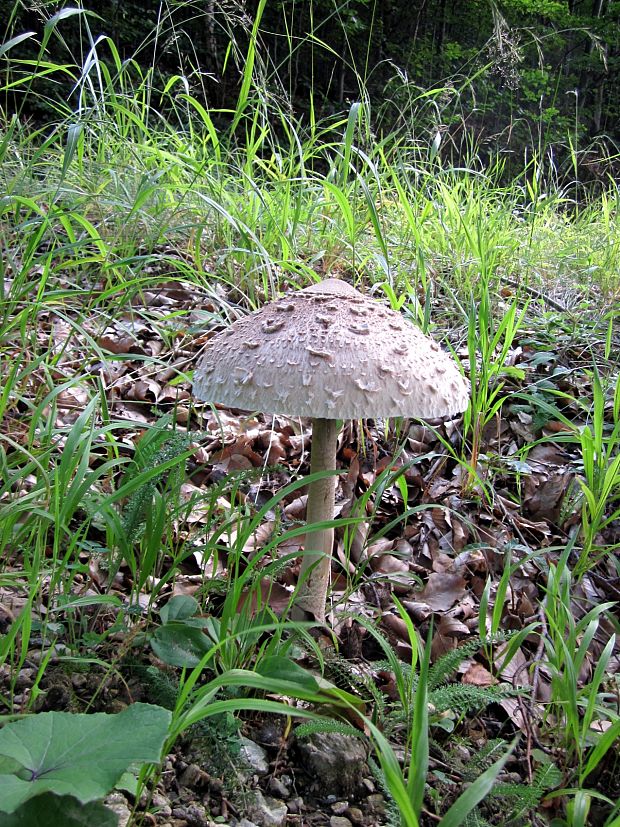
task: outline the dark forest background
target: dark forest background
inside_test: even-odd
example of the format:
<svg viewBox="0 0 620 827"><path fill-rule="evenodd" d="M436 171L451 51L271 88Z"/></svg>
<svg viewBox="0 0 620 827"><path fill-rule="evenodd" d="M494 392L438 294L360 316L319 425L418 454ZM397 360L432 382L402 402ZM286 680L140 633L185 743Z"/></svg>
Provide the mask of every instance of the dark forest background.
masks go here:
<svg viewBox="0 0 620 827"><path fill-rule="evenodd" d="M366 100L370 127L376 136L398 131L413 138L440 136L457 157L467 157L473 145L481 155L499 153L520 168L526 155L547 152L552 145L559 158L574 158L595 178L605 177L618 154L620 103L620 3L612 0L377 0L236 0L163 3L133 0L92 1L83 5L98 16L68 15L47 43L51 60L66 60L69 52L78 64L87 60L84 43L90 38L100 61L105 61L110 37L123 60L134 60L141 71L151 69L155 89L164 89L168 79L182 74L190 93L209 107L215 120L227 121L226 111L235 107L253 23L258 11L261 18L255 71L266 91L308 123L347 109L355 100ZM0 0L0 18L5 21L5 41L27 30L43 34L44 21L53 13L76 5ZM66 102L70 89L50 82L49 94ZM42 114L30 97L26 114L36 122ZM19 45L10 51L13 58L19 54Z"/></svg>

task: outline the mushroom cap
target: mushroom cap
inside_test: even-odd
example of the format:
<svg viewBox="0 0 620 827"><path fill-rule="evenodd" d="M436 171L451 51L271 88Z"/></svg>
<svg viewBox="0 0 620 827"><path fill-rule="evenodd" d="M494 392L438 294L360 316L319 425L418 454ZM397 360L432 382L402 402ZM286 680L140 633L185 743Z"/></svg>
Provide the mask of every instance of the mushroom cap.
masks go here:
<svg viewBox="0 0 620 827"><path fill-rule="evenodd" d="M345 282L330 278L270 303L236 322L210 339L195 371L193 392L198 399L245 410L257 410L293 416L334 419L403 416L430 419L454 415L468 407L469 384L460 373L454 360L435 342L397 313L360 293Z"/></svg>

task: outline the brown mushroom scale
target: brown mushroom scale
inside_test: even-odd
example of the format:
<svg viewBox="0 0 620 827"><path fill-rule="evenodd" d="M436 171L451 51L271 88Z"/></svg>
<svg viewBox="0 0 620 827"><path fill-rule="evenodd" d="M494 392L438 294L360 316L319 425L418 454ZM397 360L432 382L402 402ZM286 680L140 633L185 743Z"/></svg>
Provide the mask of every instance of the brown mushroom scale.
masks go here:
<svg viewBox="0 0 620 827"><path fill-rule="evenodd" d="M269 304L238 321L209 340L194 377L194 395L199 399L236 408L313 418L312 471L335 470L336 419L407 416L426 420L453 415L467 408L469 386L450 357L440 346L395 312L365 296L343 281L328 279ZM333 539L333 528L308 532L302 568L302 582L296 605L321 622L324 618ZM330 476L309 487L307 519L309 525L334 519L335 478Z"/></svg>

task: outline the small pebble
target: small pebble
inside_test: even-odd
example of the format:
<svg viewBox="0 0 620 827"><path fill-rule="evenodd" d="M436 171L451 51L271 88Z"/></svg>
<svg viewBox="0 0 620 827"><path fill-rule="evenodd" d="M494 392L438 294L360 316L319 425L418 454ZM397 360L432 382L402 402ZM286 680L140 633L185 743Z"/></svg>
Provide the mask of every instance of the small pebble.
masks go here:
<svg viewBox="0 0 620 827"><path fill-rule="evenodd" d="M351 821L347 818L343 816L332 816L330 819L330 827L353 827Z"/></svg>
<svg viewBox="0 0 620 827"><path fill-rule="evenodd" d="M461 744L457 744L455 747L456 752L460 759L465 762L469 761L471 757L471 753L469 749L465 745Z"/></svg>
<svg viewBox="0 0 620 827"><path fill-rule="evenodd" d="M335 816L343 815L346 812L349 806L348 801L339 801L331 805L331 809Z"/></svg>
<svg viewBox="0 0 620 827"><path fill-rule="evenodd" d="M369 793L373 793L376 791L376 787L372 779L370 778L364 778L362 781L363 785Z"/></svg>
<svg viewBox="0 0 620 827"><path fill-rule="evenodd" d="M275 777L271 777L269 784L269 792L278 797L284 799L288 799L290 796L290 791L288 787L284 784L282 780Z"/></svg>
<svg viewBox="0 0 620 827"><path fill-rule="evenodd" d="M292 799L287 802L287 808L289 813L293 814L297 814L301 813L304 803L302 797L298 797Z"/></svg>
<svg viewBox="0 0 620 827"><path fill-rule="evenodd" d="M131 811L125 798L120 792L113 792L104 798L104 804L118 816L118 823L119 827L127 827L131 815Z"/></svg>
<svg viewBox="0 0 620 827"><path fill-rule="evenodd" d="M266 751L259 745L247 738L241 737L239 740L241 744L240 755L244 764L252 771L258 775L266 775L269 771L269 764Z"/></svg>
<svg viewBox="0 0 620 827"><path fill-rule="evenodd" d="M32 685L34 677L34 669L30 668L23 668L18 674L15 681L15 689L23 689Z"/></svg>
<svg viewBox="0 0 620 827"><path fill-rule="evenodd" d="M191 764L186 767L179 777L179 782L182 786L189 787L194 787L203 786L209 783L209 775L201 767L196 764Z"/></svg>
<svg viewBox="0 0 620 827"><path fill-rule="evenodd" d="M196 803L192 803L187 806L186 811L186 815L187 819L192 826L193 827L207 827L208 821L206 810L204 806Z"/></svg>
<svg viewBox="0 0 620 827"><path fill-rule="evenodd" d="M368 796L366 800L369 811L375 814L381 815L385 814L385 800L382 794L373 794Z"/></svg>
<svg viewBox="0 0 620 827"><path fill-rule="evenodd" d="M153 793L152 800L152 805L157 811L157 815L161 817L170 817L172 814L172 809L169 800L162 794L157 791Z"/></svg>
<svg viewBox="0 0 620 827"><path fill-rule="evenodd" d="M276 799L263 795L260 790L255 789L245 793L243 802L245 811L250 818L261 827L284 827L287 817L287 807L285 803Z"/></svg>
<svg viewBox="0 0 620 827"><path fill-rule="evenodd" d="M520 784L523 780L519 773L515 772L508 772L499 776L503 782L509 783Z"/></svg>
<svg viewBox="0 0 620 827"><path fill-rule="evenodd" d="M224 783L222 779L217 777L211 777L209 780L209 789L215 794L221 794L224 788Z"/></svg>
<svg viewBox="0 0 620 827"><path fill-rule="evenodd" d="M364 814L359 808L355 807L350 807L345 813L354 824L363 824L364 818Z"/></svg>
<svg viewBox="0 0 620 827"><path fill-rule="evenodd" d="M75 690L79 690L85 687L88 681L88 676L81 673L75 673L71 675L71 681L72 685Z"/></svg>

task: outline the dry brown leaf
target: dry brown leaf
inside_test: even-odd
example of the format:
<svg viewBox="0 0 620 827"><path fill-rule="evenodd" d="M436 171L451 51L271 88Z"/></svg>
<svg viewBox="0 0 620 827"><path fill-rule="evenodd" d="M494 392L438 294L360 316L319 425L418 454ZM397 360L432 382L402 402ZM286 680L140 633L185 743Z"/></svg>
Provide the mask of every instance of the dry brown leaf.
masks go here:
<svg viewBox="0 0 620 827"><path fill-rule="evenodd" d="M525 724L524 718L518 698L503 698L499 703L515 726L521 730L527 732L528 730Z"/></svg>
<svg viewBox="0 0 620 827"><path fill-rule="evenodd" d="M443 615L440 620L440 627L441 633L447 637L451 637L460 639L464 639L470 635L470 630L467 625L458 619L449 615Z"/></svg>
<svg viewBox="0 0 620 827"><path fill-rule="evenodd" d="M264 578L259 582L260 601L259 601L256 587L253 587L251 591L244 591L240 598L240 609L250 600L250 612L255 613L258 607L264 608L267 604L272 609L275 614L282 614L290 604L292 593L279 583L269 578Z"/></svg>
<svg viewBox="0 0 620 827"><path fill-rule="evenodd" d="M460 520L453 518L452 521L452 546L455 553L460 553L464 548L466 546L469 539L469 530Z"/></svg>
<svg viewBox="0 0 620 827"><path fill-rule="evenodd" d="M461 575L445 573L440 574L434 572L429 575L427 584L423 590L418 596L420 600L428 605L433 611L442 612L448 611L465 593L466 587L466 582Z"/></svg>
<svg viewBox="0 0 620 827"><path fill-rule="evenodd" d="M486 687L494 685L498 683L498 680L481 664L471 661L466 671L462 676L462 683L482 687Z"/></svg>
<svg viewBox="0 0 620 827"><path fill-rule="evenodd" d="M372 561L372 557L379 557L383 554L385 554L393 549L394 541L386 538L383 538L368 546L367 551L367 558Z"/></svg>
<svg viewBox="0 0 620 827"><path fill-rule="evenodd" d="M261 550L268 542L272 536L275 525L275 521L266 521L257 527L256 531L248 538L243 547L244 552L251 555Z"/></svg>
<svg viewBox="0 0 620 827"><path fill-rule="evenodd" d="M141 379L132 384L126 393L126 398L133 401L137 401L155 403L159 400L161 389L158 383L153 380L147 379L145 380Z"/></svg>
<svg viewBox="0 0 620 827"><path fill-rule="evenodd" d="M284 507L284 513L287 518L291 520L303 520L305 517L307 505L307 495L305 494L296 498Z"/></svg>
<svg viewBox="0 0 620 827"><path fill-rule="evenodd" d="M409 600L404 600L401 602L416 623L421 623L427 619L432 613L432 611L427 603Z"/></svg>
<svg viewBox="0 0 620 827"><path fill-rule="evenodd" d="M90 398L88 390L84 386L74 385L60 392L56 397L59 408L63 408L83 410Z"/></svg>
<svg viewBox="0 0 620 827"><path fill-rule="evenodd" d="M114 354L123 354L132 352L136 352L137 343L133 336L127 335L122 336L113 334L105 334L97 339L97 341L100 347Z"/></svg>
<svg viewBox="0 0 620 827"><path fill-rule="evenodd" d="M387 612L382 615L381 622L392 634L396 636L402 641L408 643L409 641L409 634L407 625L401 617L396 615L391 612Z"/></svg>
<svg viewBox="0 0 620 827"><path fill-rule="evenodd" d="M403 574L409 572L409 564L396 556L388 554L375 555L370 558L370 565L374 572L385 574Z"/></svg>
<svg viewBox="0 0 620 827"><path fill-rule="evenodd" d="M514 655L508 664L503 667L500 673L501 679L514 687L525 687L530 685L530 676L528 667L529 663L520 647ZM494 665L497 670L502 667L504 656L509 644L504 643L498 645L494 651Z"/></svg>
<svg viewBox="0 0 620 827"><path fill-rule="evenodd" d="M574 475L566 469L548 470L543 473L525 476L523 487L523 504L531 515L538 519L556 520L566 493Z"/></svg>

